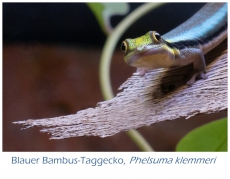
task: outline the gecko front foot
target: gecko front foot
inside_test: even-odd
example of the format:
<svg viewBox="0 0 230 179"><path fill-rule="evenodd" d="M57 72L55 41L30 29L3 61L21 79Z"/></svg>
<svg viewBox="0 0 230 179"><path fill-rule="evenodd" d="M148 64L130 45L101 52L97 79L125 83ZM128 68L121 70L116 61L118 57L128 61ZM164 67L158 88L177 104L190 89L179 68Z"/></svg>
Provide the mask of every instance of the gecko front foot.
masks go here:
<svg viewBox="0 0 230 179"><path fill-rule="evenodd" d="M197 72L194 72L192 77L191 78L187 83L187 85L191 86L192 85L195 83L195 80L197 76L198 76L203 79L207 79L207 75L203 72L195 71Z"/></svg>
<svg viewBox="0 0 230 179"><path fill-rule="evenodd" d="M136 72L137 72L139 76L143 76L148 70L149 69L143 68L137 68Z"/></svg>

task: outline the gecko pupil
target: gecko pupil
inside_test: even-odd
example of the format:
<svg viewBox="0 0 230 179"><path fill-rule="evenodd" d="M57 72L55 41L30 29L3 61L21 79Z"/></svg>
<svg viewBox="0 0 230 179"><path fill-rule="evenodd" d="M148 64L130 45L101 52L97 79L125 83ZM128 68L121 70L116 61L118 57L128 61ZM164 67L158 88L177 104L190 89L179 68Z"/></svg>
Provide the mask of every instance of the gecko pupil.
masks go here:
<svg viewBox="0 0 230 179"><path fill-rule="evenodd" d="M122 42L121 49L121 51L125 53L126 51L126 47L124 42Z"/></svg>
<svg viewBox="0 0 230 179"><path fill-rule="evenodd" d="M156 32L155 34L155 38L159 41L161 38L160 34Z"/></svg>

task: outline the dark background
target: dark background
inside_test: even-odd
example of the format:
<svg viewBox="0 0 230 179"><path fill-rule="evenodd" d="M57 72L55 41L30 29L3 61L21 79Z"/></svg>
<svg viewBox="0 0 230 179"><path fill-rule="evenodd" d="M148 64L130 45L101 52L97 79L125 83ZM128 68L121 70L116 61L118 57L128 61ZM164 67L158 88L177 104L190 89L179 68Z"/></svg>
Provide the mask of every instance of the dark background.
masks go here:
<svg viewBox="0 0 230 179"><path fill-rule="evenodd" d="M98 46L102 47L106 39L106 37L101 30L93 14L86 4L87 3L3 3L3 37L4 43L11 42L33 42L50 43L54 44L61 43L83 46ZM134 25L130 27L121 39L122 40L127 37L132 38L143 35L150 30L156 30L160 33L163 34L177 26L178 24L182 23L204 5L204 3L169 3L149 13L137 21ZM111 19L112 26L115 27L125 16L113 16ZM130 12L132 11L143 3L130 3Z"/></svg>
<svg viewBox="0 0 230 179"><path fill-rule="evenodd" d="M38 132L40 128L33 128L21 130L22 126L12 124L13 121L54 117L64 115L73 114L80 110L96 106L97 102L103 101L98 78L98 69L100 57L103 45L106 39L97 22L92 13L85 3L3 3L3 151L140 151L124 132L106 138L94 137L82 137L59 140L49 140L49 135ZM142 35L151 30L156 30L162 34L177 26L188 18L204 5L203 3L169 3L157 9L140 19L126 31L120 41L126 38L134 38ZM208 122L228 115L225 111L217 114L203 115L193 117L188 120L183 119L179 119L172 121L167 121L140 128L139 131L147 140L156 151L174 151L177 143L183 136L196 127ZM112 86L116 95L117 89L127 78L131 76L135 69L125 64L123 60L123 56L118 47L114 53L112 61L111 72ZM114 28L124 16L114 16L111 20ZM140 6L140 3L131 3L131 11Z"/></svg>

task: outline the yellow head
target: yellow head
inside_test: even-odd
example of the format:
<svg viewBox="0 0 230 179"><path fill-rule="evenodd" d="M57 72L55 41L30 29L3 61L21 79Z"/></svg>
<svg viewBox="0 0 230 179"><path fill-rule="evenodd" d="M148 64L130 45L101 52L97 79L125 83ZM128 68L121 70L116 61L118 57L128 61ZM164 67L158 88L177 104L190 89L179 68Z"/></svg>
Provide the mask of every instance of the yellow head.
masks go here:
<svg viewBox="0 0 230 179"><path fill-rule="evenodd" d="M168 46L165 40L161 38L160 34L155 31L149 31L149 32L142 36L134 39L127 39L122 42L121 49L124 54L124 59L126 63L132 66L140 68L146 68L151 69L158 68L162 68L171 66L172 60L176 54L180 52L176 49L172 48Z"/></svg>

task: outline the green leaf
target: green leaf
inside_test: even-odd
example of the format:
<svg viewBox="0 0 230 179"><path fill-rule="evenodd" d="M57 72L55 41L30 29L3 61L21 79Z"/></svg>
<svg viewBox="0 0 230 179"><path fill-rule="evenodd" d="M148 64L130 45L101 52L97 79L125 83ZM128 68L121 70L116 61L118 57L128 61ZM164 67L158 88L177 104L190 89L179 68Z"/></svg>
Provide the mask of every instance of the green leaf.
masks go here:
<svg viewBox="0 0 230 179"><path fill-rule="evenodd" d="M227 151L227 118L226 118L211 122L207 124L197 128L188 133L185 137L180 140L176 148L176 151Z"/></svg>
<svg viewBox="0 0 230 179"><path fill-rule="evenodd" d="M87 3L87 4L94 14L97 20L103 31L107 34L111 33L113 28L111 25L110 20L111 16L116 15L123 15L128 13L129 9L129 4L127 3Z"/></svg>

